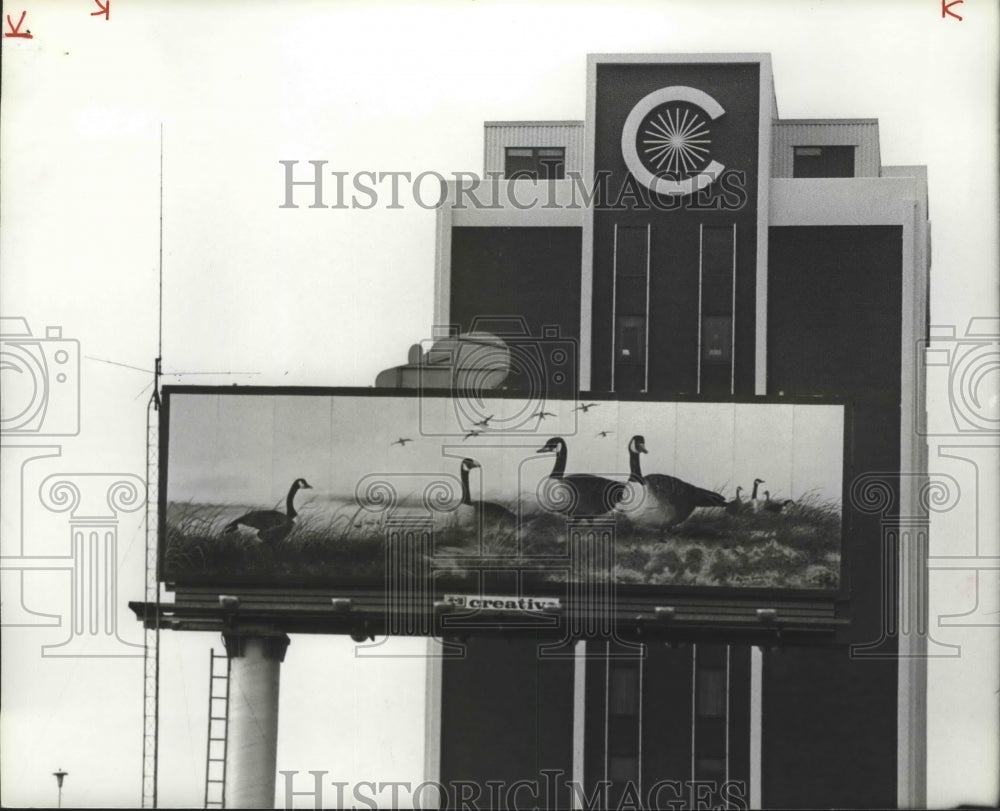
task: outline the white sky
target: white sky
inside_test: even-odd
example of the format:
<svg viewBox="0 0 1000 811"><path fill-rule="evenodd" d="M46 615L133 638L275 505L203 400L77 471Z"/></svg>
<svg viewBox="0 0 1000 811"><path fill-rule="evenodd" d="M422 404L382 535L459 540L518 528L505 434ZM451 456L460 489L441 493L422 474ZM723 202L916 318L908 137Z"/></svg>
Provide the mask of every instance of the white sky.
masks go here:
<svg viewBox="0 0 1000 811"><path fill-rule="evenodd" d="M592 52L771 52L779 112L784 118L878 117L884 165L927 164L933 239L932 322L963 330L969 318L997 314L997 8L993 1L970 0L953 7L965 20L942 19L940 0L858 0L854 2L464 2L414 3L114 2L107 22L84 1L26 0L3 9L33 33L32 39L3 39L0 289L3 316L25 316L37 336L50 324L81 344L81 433L61 440L62 454L25 467L24 511L7 497L18 485L4 462L4 555L23 529L26 554L68 554L67 516L46 511L34 497L43 478L54 473L145 473L147 374L157 353L160 123L163 127L163 357L169 383L371 386L379 370L404 362L408 345L431 335L435 214L410 204L399 210L282 210L282 160L328 160L331 171L482 171L482 121L584 118L586 54ZM131 806L140 802L142 680L140 659L42 657L42 647L66 640L69 580L65 570L27 573L24 597L33 610L63 616L63 627L3 628L2 802L6 805L54 805L56 768L66 769L65 806ZM295 637L284 666L278 769L327 769L340 780L420 779L423 767L423 662L418 659L356 659L347 639ZM931 624L938 642L961 646L960 656L934 661L930 669L929 804L990 803L997 798L997 572L932 572ZM208 652L215 638L163 634L160 804L198 806L202 803ZM997 555L996 451L968 451L975 463L942 457L939 445L973 445L975 436L931 441L931 469L952 476L963 486L961 502L935 519L932 552ZM142 597L144 532L139 514L129 513L119 523L119 634L135 644L142 635L123 604ZM929 406L932 427L948 424L946 382L932 376ZM938 628L938 615L971 613L967 618ZM393 650L419 653L422 643L400 641Z"/></svg>

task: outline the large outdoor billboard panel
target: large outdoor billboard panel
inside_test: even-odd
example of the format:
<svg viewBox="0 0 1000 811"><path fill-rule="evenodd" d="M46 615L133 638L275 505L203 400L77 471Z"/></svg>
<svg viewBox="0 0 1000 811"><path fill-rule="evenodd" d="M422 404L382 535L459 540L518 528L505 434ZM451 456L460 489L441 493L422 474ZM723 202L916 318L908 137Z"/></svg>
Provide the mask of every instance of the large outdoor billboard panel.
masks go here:
<svg viewBox="0 0 1000 811"><path fill-rule="evenodd" d="M571 530L599 530L611 542L609 571L618 585L639 590L745 588L828 592L840 588L844 481L845 405L812 403L613 400L601 395L539 401L514 397L464 399L443 393L360 390L291 391L178 389L167 391L163 465L160 579L174 584L253 584L273 586L379 587L393 578L392 566L411 567L410 575L428 576L434 590L481 585L480 573L488 568L524 571L520 585L533 592L561 593L575 570L552 563L566 554ZM406 536L413 545L401 558L387 551L387 538Z"/></svg>

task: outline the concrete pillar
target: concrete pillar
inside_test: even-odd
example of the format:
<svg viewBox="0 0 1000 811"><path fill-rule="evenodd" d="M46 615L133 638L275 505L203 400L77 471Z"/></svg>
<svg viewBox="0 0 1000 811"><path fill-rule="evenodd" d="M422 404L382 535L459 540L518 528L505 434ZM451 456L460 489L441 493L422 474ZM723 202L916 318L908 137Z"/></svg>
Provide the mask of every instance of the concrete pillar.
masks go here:
<svg viewBox="0 0 1000 811"><path fill-rule="evenodd" d="M255 635L223 634L230 663L226 764L225 802L226 808L274 808L279 696L280 667L290 640L287 635Z"/></svg>

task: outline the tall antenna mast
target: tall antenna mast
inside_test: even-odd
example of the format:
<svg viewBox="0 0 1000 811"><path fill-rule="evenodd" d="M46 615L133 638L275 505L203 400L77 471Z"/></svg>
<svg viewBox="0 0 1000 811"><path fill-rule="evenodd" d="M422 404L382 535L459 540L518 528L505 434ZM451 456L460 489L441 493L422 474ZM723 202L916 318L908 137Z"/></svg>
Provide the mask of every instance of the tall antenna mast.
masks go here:
<svg viewBox="0 0 1000 811"><path fill-rule="evenodd" d="M159 427L158 414L160 406L159 379L161 374L163 303L163 126L161 121L160 130L159 229L157 356L154 368L153 392L147 409L146 522L145 597L146 614L144 618L144 662L142 800L142 809L155 809L157 805L158 743L159 651L158 517L159 485Z"/></svg>
<svg viewBox="0 0 1000 811"><path fill-rule="evenodd" d="M155 407L158 411L160 405L159 380L161 374L163 323L163 122L160 126L159 186L159 204L158 291L158 331L157 354L155 362L153 396Z"/></svg>

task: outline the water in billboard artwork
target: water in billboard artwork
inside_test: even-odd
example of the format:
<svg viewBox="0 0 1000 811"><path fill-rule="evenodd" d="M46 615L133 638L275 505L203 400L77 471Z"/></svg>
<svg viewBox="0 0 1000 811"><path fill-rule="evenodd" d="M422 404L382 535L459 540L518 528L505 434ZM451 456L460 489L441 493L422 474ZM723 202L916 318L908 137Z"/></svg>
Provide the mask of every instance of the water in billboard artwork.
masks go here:
<svg viewBox="0 0 1000 811"><path fill-rule="evenodd" d="M433 569L459 583L477 576L476 558L500 555L552 585L567 578L564 570L549 570L536 559L566 552L567 518L611 520L615 526L615 578L624 585L836 589L840 574L844 407L815 405L602 401L582 411L575 402L548 400L534 437L524 435L522 413L539 414L538 404L506 397L480 403L476 430L447 397L339 395L189 394L179 391L171 396L163 576L171 581L238 580L360 582L384 577L389 522L416 519L433 534ZM274 533L237 520L264 512L282 527ZM302 476L312 488L288 490Z"/></svg>

